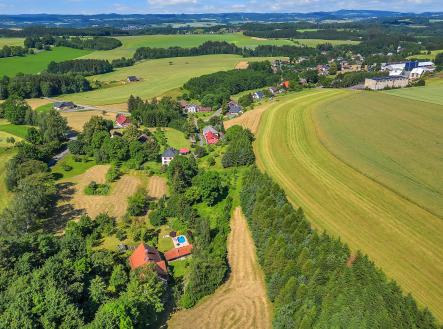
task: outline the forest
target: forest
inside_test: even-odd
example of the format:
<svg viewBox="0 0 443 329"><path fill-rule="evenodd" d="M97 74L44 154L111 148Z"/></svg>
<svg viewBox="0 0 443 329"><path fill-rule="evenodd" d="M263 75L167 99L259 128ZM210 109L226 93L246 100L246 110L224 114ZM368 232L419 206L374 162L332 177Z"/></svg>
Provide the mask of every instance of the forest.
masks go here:
<svg viewBox="0 0 443 329"><path fill-rule="evenodd" d="M277 329L290 328L410 328L438 328L436 321L428 309L420 310L411 295L403 295L401 288L393 281L387 279L384 273L380 270L364 255L359 252L352 256L348 247L339 240L313 230L304 215L302 209L294 209L287 199L283 190L266 175L262 173L256 168L252 166L244 176L241 193L241 206L248 220L257 249L258 259L264 272L269 297L274 305L273 327Z"/></svg>
<svg viewBox="0 0 443 329"><path fill-rule="evenodd" d="M18 96L24 98L49 97L64 94L81 92L91 90L90 82L80 75L66 74L58 74L44 73L42 74L20 74L11 78L4 76L0 81L0 99L6 99L11 95Z"/></svg>
<svg viewBox="0 0 443 329"><path fill-rule="evenodd" d="M277 84L280 80L279 75L273 74L271 68L270 61L251 63L249 68L244 70L237 70L223 71L194 78L185 83L184 88L189 93L188 97L199 99L203 105L217 108L229 101L230 96L246 90L251 90Z"/></svg>
<svg viewBox="0 0 443 329"><path fill-rule="evenodd" d="M87 76L107 73L113 71L113 66L107 60L87 59L76 59L74 60L64 61L59 63L53 62L49 63L47 68L47 72L54 74L64 74L69 73L82 75Z"/></svg>
<svg viewBox="0 0 443 329"><path fill-rule="evenodd" d="M49 45L67 47L79 49L102 50L111 50L116 48L122 46L121 41L115 38L98 36L94 36L91 38L69 37L64 36L62 37L57 36L53 36L49 34L41 36L42 35L36 35L25 37L24 44L26 48L35 48L40 49L45 46L51 46Z"/></svg>

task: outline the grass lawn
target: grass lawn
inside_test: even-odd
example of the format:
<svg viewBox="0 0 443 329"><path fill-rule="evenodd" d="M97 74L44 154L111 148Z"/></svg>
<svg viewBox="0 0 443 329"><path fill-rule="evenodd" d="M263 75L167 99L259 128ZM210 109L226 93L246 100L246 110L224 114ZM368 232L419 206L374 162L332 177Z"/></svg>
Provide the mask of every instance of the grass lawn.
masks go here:
<svg viewBox="0 0 443 329"><path fill-rule="evenodd" d="M0 211L4 209L7 205L12 195L7 189L5 183L5 167L8 161L15 155L16 151L15 149L11 148L5 149L7 148L0 148Z"/></svg>
<svg viewBox="0 0 443 329"><path fill-rule="evenodd" d="M26 125L16 125L8 123L5 119L0 119L0 132L3 132L8 133L14 136L14 137L18 137L22 139L26 138L27 132L27 131L30 126Z"/></svg>
<svg viewBox="0 0 443 329"><path fill-rule="evenodd" d="M92 167L96 165L95 160L91 159L86 162L75 162L72 155L67 155L64 159L57 163L52 169L52 171L57 179L68 179L78 175L82 174ZM71 166L72 170L66 172L63 168L63 164Z"/></svg>
<svg viewBox="0 0 443 329"><path fill-rule="evenodd" d="M169 267L171 267L173 270L173 274L174 278L184 277L185 275L188 271L188 267L190 263L190 259L180 259L182 260L178 260L171 262L168 263Z"/></svg>
<svg viewBox="0 0 443 329"><path fill-rule="evenodd" d="M40 106L35 109L36 112L44 113L48 112L52 109L54 105L53 103L51 103L44 105Z"/></svg>
<svg viewBox="0 0 443 329"><path fill-rule="evenodd" d="M44 51L34 55L29 55L22 57L18 57L0 58L0 71L2 75L13 76L20 72L23 73L32 74L39 73L47 68L47 65L52 61L58 62L78 58L91 52L88 50L83 50L61 47L56 47L49 51Z"/></svg>
<svg viewBox="0 0 443 329"><path fill-rule="evenodd" d="M131 67L122 68L110 73L92 77L90 78L106 82L113 83L111 87L99 89L93 91L62 96L60 98L72 101L79 104L100 105L106 105L126 102L131 94L137 96L147 99L164 95L180 87L191 78L219 71L234 69L235 65L241 61L247 60L256 61L268 60L273 58L243 58L237 55L209 55L207 56L185 57L150 60L140 62ZM125 83L127 77L132 75L139 77L143 81L132 83Z"/></svg>
<svg viewBox="0 0 443 329"><path fill-rule="evenodd" d="M11 147L14 145L12 144L7 142L6 140L10 137L14 138L15 142L18 142L22 140L22 138L0 130L0 148Z"/></svg>
<svg viewBox="0 0 443 329"><path fill-rule="evenodd" d="M112 59L124 57L132 57L137 48L143 47L160 48L166 48L176 46L186 48L196 47L207 41L226 41L230 43L233 43L240 47L244 47L253 48L259 45L289 45L293 44L290 40L284 39L274 39L262 40L246 36L240 33L231 33L227 34L204 34L182 35L152 35L130 36L116 37L122 41L123 46L109 51L96 51L83 57L85 58L104 59Z"/></svg>
<svg viewBox="0 0 443 329"><path fill-rule="evenodd" d="M171 128L163 128L165 132L165 136L167 140L168 145L177 149L183 148L187 148L190 149L191 145L190 141L186 137L184 133L178 130Z"/></svg>
<svg viewBox="0 0 443 329"><path fill-rule="evenodd" d="M360 249L365 253L407 292L411 292L422 306L427 306L439 319L443 321L443 287L440 282L443 275L443 222L441 218L443 187L441 148L443 115L442 106L393 97L380 93L339 90L311 90L281 97L277 103L263 113L255 145L258 165L275 179L285 190L291 202L302 207L314 227L338 236L354 250ZM425 207L433 210L438 216L427 211Z"/></svg>
<svg viewBox="0 0 443 329"><path fill-rule="evenodd" d="M437 50L431 51L431 54L427 54L426 52L422 53L423 54L409 56L408 58L420 59L424 60L428 59L430 60L434 60L437 54L441 53L443 52L443 48L442 50Z"/></svg>
<svg viewBox="0 0 443 329"><path fill-rule="evenodd" d="M389 90L383 92L392 95L399 96L405 98L438 104L443 105L443 78L434 78L426 80L426 86L420 87L416 87L397 89Z"/></svg>
<svg viewBox="0 0 443 329"><path fill-rule="evenodd" d="M11 46L24 46L24 38L8 38L0 37L0 48L4 48L2 47L6 45Z"/></svg>
<svg viewBox="0 0 443 329"><path fill-rule="evenodd" d="M175 247L172 241L171 237L164 237L165 235L169 235L172 229L167 225L164 225L160 227L160 231L158 235L158 244L157 249L162 252L165 252Z"/></svg>

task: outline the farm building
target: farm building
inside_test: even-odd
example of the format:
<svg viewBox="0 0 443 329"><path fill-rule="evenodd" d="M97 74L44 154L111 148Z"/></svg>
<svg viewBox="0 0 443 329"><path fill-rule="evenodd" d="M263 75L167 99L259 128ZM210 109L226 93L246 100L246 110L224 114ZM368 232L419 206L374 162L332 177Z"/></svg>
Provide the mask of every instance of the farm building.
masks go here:
<svg viewBox="0 0 443 329"><path fill-rule="evenodd" d="M134 82L138 82L139 80L139 78L135 76L128 76L127 78L127 82L129 83Z"/></svg>
<svg viewBox="0 0 443 329"><path fill-rule="evenodd" d="M192 254L192 250L193 246L189 243L188 245L176 248L174 248L164 253L165 258L168 262L176 260L182 258L186 257Z"/></svg>
<svg viewBox="0 0 443 329"><path fill-rule="evenodd" d="M69 110L77 108L77 104L76 106L73 102L69 102L61 101L63 102L58 102L54 103L53 108L56 110L60 110L58 111L65 110Z"/></svg>
<svg viewBox="0 0 443 329"><path fill-rule="evenodd" d="M288 89L290 86L290 82L289 81L285 81L280 84L280 85L285 88Z"/></svg>
<svg viewBox="0 0 443 329"><path fill-rule="evenodd" d="M218 131L212 126L205 126L207 127L203 128L203 135L205 139L207 144L211 145L212 144L216 144L218 143L220 139L220 135Z"/></svg>
<svg viewBox="0 0 443 329"><path fill-rule="evenodd" d="M356 72L366 70L366 67L361 64L350 64L343 62L341 64L341 73L354 72Z"/></svg>
<svg viewBox="0 0 443 329"><path fill-rule="evenodd" d="M132 270L136 269L149 264L155 264L155 270L162 279L167 278L168 274L166 263L162 258L158 250L153 247L147 245L142 242L134 251L129 258L129 264Z"/></svg>
<svg viewBox="0 0 443 329"><path fill-rule="evenodd" d="M228 113L231 115L239 115L242 111L242 109L240 105L233 101L232 101L228 103Z"/></svg>
<svg viewBox="0 0 443 329"><path fill-rule="evenodd" d="M174 148L170 147L163 152L162 157L162 165L169 165L172 160L173 160L178 153L178 151Z"/></svg>
<svg viewBox="0 0 443 329"><path fill-rule="evenodd" d="M389 88L402 88L407 87L409 83L409 79L407 77L401 76L391 76L387 77L384 77L365 79L365 87L366 89L377 90L381 90Z"/></svg>
<svg viewBox="0 0 443 329"><path fill-rule="evenodd" d="M119 128L123 128L128 127L131 123L129 117L123 114L117 114L116 119L116 127Z"/></svg>

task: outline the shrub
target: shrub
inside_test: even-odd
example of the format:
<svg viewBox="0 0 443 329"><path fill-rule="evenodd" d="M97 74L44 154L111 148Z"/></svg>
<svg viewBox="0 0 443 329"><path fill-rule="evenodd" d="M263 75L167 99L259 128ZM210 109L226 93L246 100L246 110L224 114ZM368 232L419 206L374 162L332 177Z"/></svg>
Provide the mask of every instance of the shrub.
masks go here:
<svg viewBox="0 0 443 329"><path fill-rule="evenodd" d="M106 181L109 182L114 182L119 179L121 175L120 164L113 164L109 169L106 174Z"/></svg>
<svg viewBox="0 0 443 329"><path fill-rule="evenodd" d="M67 172L72 170L73 168L73 167L65 163L64 162L61 166L64 171L68 171Z"/></svg>
<svg viewBox="0 0 443 329"><path fill-rule="evenodd" d="M85 189L84 191L86 195L108 195L110 191L110 185L106 184L99 184L94 181L92 181Z"/></svg>
<svg viewBox="0 0 443 329"><path fill-rule="evenodd" d="M140 216L145 215L149 208L149 201L144 190L142 188L133 195L128 198L128 206L127 213L132 216Z"/></svg>

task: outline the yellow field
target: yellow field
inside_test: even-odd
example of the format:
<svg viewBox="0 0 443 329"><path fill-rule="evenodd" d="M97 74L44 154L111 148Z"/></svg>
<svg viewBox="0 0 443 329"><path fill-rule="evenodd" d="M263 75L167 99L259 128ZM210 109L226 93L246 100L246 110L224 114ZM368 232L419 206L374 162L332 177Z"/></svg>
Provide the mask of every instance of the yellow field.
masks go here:
<svg viewBox="0 0 443 329"><path fill-rule="evenodd" d="M398 282L405 292L411 292L422 306L427 306L439 319L443 321L443 219L420 207L415 200L411 201L386 185L382 175L372 178L342 161L330 152L321 141L331 135L318 124L316 115L331 108L336 101L342 107L350 107L356 102L355 98L365 93L342 90L312 90L307 92L281 97L278 102L263 114L255 146L258 165L277 180L285 190L292 203L302 207L315 228L325 230L334 235L338 236L354 250L359 249L365 253L392 278ZM391 127L392 139L386 138L385 143L395 143L405 160L430 156L414 139L424 137L416 131L427 130L431 134L436 125L426 126L409 118L416 127L408 132L408 143L399 144L399 138L394 138L397 131ZM381 134L380 130L388 130L386 122L364 121L367 127L361 127L374 135ZM422 170L431 170L435 181L443 181L442 172L426 167ZM398 110L408 101L395 97ZM360 109L372 106L368 100L364 100ZM392 108L379 102L379 106L387 112ZM369 93L374 97L394 97L376 93ZM391 121L394 128L398 121L405 120L400 117L396 120ZM428 103L418 103L419 108L423 109ZM435 163L442 161L441 157L431 160ZM358 150L352 149L349 154L358 154ZM406 151L413 147L415 154ZM405 112L406 118L412 114Z"/></svg>
<svg viewBox="0 0 443 329"><path fill-rule="evenodd" d="M231 271L228 281L219 288L213 295L209 296L192 309L180 311L172 315L167 328L176 329L223 329L227 328L234 329L271 329L271 306L268 300L265 287L263 273L257 261L255 247L245 218L241 212L241 208L236 208L231 223L231 232L228 239L228 254Z"/></svg>

